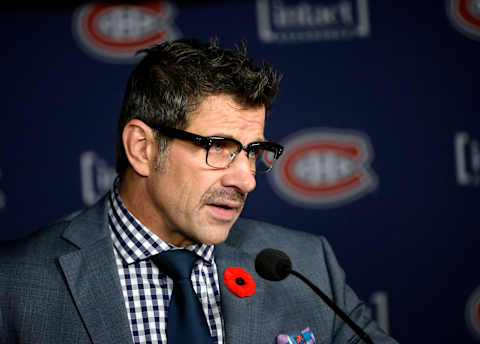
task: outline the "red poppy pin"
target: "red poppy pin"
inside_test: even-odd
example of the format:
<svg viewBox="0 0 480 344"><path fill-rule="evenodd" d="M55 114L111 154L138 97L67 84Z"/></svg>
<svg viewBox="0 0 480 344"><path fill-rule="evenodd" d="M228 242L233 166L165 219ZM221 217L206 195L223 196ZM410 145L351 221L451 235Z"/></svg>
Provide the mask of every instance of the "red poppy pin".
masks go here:
<svg viewBox="0 0 480 344"><path fill-rule="evenodd" d="M226 267L223 277L224 282L228 290L240 297L248 297L254 294L256 288L256 284L251 275L246 271L241 268L237 267Z"/></svg>

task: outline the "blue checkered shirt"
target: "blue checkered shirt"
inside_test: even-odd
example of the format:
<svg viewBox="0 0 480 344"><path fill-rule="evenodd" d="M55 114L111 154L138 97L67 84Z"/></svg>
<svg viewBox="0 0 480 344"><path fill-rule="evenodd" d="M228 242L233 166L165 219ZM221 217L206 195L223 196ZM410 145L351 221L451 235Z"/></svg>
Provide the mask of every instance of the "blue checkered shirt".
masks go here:
<svg viewBox="0 0 480 344"><path fill-rule="evenodd" d="M151 262L150 257L175 247L165 242L149 230L134 217L126 208L120 198L117 187L118 179L109 195L109 207L108 212L109 222L119 276L122 288L134 343L167 343L166 330L169 301L173 288L173 281L163 273ZM201 258L195 263L191 278L194 289L202 305L214 343L224 344L224 340L220 301L220 297L218 275L213 252L215 247L198 243L197 245L187 246L186 249L193 251Z"/></svg>

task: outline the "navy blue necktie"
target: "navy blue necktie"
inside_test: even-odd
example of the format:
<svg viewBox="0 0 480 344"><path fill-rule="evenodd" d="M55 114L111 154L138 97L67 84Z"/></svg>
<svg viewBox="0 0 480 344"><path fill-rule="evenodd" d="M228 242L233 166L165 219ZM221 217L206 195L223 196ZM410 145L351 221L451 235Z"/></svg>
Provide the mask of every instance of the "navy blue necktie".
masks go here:
<svg viewBox="0 0 480 344"><path fill-rule="evenodd" d="M212 340L207 322L200 303L194 291L190 277L194 263L199 258L194 252L183 249L181 250L172 250L161 253L151 258L158 268L173 280L174 284L169 307L167 319L167 340L168 344L204 343L212 344Z"/></svg>

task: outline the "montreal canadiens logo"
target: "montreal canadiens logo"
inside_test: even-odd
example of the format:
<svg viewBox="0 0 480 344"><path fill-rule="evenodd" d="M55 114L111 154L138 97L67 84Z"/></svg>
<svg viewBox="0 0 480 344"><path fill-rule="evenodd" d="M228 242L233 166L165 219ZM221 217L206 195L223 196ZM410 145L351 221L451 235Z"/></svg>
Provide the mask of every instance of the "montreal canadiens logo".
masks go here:
<svg viewBox="0 0 480 344"><path fill-rule="evenodd" d="M480 0L447 0L447 12L451 22L457 30L463 33L469 37L480 41Z"/></svg>
<svg viewBox="0 0 480 344"><path fill-rule="evenodd" d="M180 34L173 23L175 12L174 8L169 2L142 2L137 4L119 3L93 3L80 7L75 11L73 19L73 32L79 43L89 54L108 62L133 63L140 57L135 57L135 53L139 50L164 41L179 38Z"/></svg>
<svg viewBox="0 0 480 344"><path fill-rule="evenodd" d="M353 131L344 131L322 128L318 128L295 133L284 140L285 152L272 170L269 180L274 188L282 198L290 202L303 207L320 208L337 206L350 202L375 189L377 185L377 179L370 167L373 156L373 151L367 136ZM268 165L268 157L265 157L266 162Z"/></svg>
<svg viewBox="0 0 480 344"><path fill-rule="evenodd" d="M467 325L471 331L474 336L480 341L480 286L470 296L467 302L465 316L466 314L466 319Z"/></svg>

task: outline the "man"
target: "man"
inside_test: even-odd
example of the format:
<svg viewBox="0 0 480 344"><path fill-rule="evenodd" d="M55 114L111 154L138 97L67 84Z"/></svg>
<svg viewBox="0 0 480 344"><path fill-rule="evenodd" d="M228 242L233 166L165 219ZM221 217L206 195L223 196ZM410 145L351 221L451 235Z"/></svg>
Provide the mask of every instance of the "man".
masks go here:
<svg viewBox="0 0 480 344"><path fill-rule="evenodd" d="M185 342L236 343L272 343L286 339L281 334L316 338L316 343L356 343L361 339L310 290L292 276L278 282L265 281L255 273L254 263L257 253L268 247L280 249L292 257L296 268L304 273L343 309L368 333L375 343L395 343L372 320L365 306L345 283L344 275L325 239L252 220L238 219L247 196L256 186L255 175L269 171L282 152L282 146L267 141L263 135L266 116L276 94L280 77L267 63L258 68L246 55L245 45L234 51L220 48L216 43L202 43L195 40L181 40L162 44L143 51L145 55L130 76L120 114L117 148L117 171L119 175L110 192L93 207L62 219L27 238L0 247L0 343L167 343ZM187 282L182 284L170 268L186 256L192 257ZM177 339L194 333L193 325L206 333L206 338ZM160 260L172 253L181 253L165 263ZM191 302L183 309L183 302Z"/></svg>

